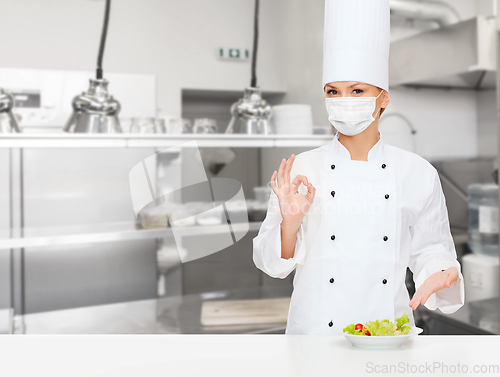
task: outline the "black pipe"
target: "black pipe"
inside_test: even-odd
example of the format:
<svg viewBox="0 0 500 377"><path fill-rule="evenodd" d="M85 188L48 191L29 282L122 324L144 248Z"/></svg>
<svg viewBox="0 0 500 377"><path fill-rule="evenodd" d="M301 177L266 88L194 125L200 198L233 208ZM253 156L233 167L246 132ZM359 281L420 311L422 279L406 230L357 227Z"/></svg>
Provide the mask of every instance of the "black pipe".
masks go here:
<svg viewBox="0 0 500 377"><path fill-rule="evenodd" d="M103 77L102 63L107 32L108 24L109 20L110 4L111 0L106 0L106 5L105 9L104 22L101 37L98 57L96 74L96 78L98 79L102 79Z"/></svg>
<svg viewBox="0 0 500 377"><path fill-rule="evenodd" d="M253 49L252 53L251 74L251 82L250 86L255 88L257 84L256 69L257 46L258 44L258 22L259 4L259 0L255 0L255 5L254 24L254 28Z"/></svg>

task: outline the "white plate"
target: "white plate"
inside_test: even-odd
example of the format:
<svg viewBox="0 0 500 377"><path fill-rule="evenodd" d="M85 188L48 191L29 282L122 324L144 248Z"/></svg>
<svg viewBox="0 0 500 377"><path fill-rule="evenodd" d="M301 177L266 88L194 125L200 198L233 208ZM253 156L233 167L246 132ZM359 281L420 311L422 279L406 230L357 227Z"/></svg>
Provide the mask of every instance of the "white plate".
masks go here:
<svg viewBox="0 0 500 377"><path fill-rule="evenodd" d="M353 345L353 346L365 348L389 348L398 347L406 341L412 336L418 335L423 332L423 329L418 327L413 327L409 333L404 335L384 336L370 336L354 335L350 334L342 333L348 341L349 340Z"/></svg>

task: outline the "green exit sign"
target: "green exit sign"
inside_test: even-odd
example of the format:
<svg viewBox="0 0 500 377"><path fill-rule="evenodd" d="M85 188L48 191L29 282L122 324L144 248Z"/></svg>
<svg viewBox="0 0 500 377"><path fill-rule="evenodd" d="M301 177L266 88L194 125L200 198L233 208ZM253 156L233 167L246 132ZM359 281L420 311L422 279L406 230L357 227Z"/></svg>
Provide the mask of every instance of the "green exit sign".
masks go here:
<svg viewBox="0 0 500 377"><path fill-rule="evenodd" d="M219 54L219 58L226 60L248 60L250 56L250 53L248 49L228 48L220 48L218 52Z"/></svg>

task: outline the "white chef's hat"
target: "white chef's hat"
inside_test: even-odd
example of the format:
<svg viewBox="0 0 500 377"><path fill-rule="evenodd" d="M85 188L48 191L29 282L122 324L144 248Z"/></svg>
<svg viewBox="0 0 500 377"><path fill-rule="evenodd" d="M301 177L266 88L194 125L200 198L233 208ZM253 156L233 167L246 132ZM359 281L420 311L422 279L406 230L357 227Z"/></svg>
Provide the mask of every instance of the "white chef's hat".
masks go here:
<svg viewBox="0 0 500 377"><path fill-rule="evenodd" d="M390 9L389 0L325 0L324 39L323 88L328 83L338 81L359 81L379 87L388 91L388 64L390 40Z"/></svg>

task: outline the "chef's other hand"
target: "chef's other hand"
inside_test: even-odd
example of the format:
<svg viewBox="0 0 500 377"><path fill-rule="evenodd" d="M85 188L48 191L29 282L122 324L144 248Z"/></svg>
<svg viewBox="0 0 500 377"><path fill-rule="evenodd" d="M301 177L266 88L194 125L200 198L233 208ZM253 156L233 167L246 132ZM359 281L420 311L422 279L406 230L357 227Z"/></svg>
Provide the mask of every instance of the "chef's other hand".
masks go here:
<svg viewBox="0 0 500 377"><path fill-rule="evenodd" d="M306 176L302 175L297 175L291 183L290 174L295 157L293 153L287 162L284 158L280 165L278 172L274 171L271 180L271 186L278 198L281 212L283 220L282 224L294 228L299 228L302 221L314 200L316 189L308 180ZM298 192L301 182L307 187L308 191L306 195L303 195ZM275 181L277 177L277 184Z"/></svg>
<svg viewBox="0 0 500 377"><path fill-rule="evenodd" d="M445 288L449 288L451 284L458 280L458 271L456 267L450 267L450 268L435 273L425 280L423 284L419 287L413 296L412 300L409 302L409 306L414 310L421 304L424 305L429 297L434 293L440 290Z"/></svg>

